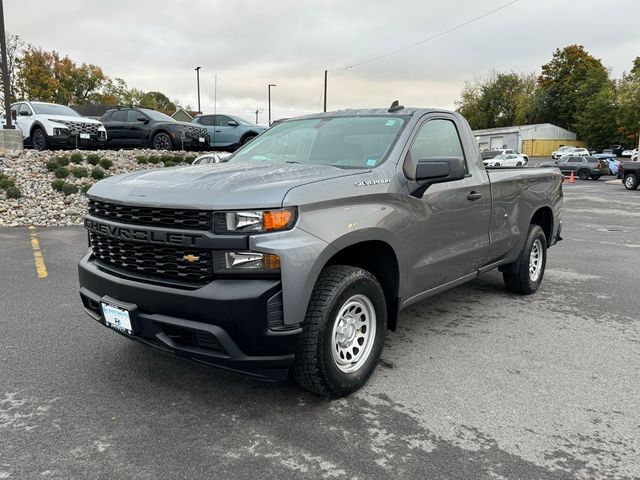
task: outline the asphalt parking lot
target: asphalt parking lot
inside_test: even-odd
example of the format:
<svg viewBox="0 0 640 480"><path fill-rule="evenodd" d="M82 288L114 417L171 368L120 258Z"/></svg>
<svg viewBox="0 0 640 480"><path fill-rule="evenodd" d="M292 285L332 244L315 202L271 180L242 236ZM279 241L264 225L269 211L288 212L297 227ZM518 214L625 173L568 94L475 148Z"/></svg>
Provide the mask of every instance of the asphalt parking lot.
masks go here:
<svg viewBox="0 0 640 480"><path fill-rule="evenodd" d="M35 230L48 275L39 279L28 228L0 228L0 479L166 479L411 478L500 479L640 478L640 305L640 191L632 192L602 179L565 185L564 241L551 249L544 284L536 295L524 298L506 293L496 271L403 311L397 332L388 334L381 364L366 387L353 396L336 401L321 400L290 384L268 384L237 377L160 353L114 334L84 315L77 292L76 262L86 249L86 235L81 227L39 228Z"/></svg>

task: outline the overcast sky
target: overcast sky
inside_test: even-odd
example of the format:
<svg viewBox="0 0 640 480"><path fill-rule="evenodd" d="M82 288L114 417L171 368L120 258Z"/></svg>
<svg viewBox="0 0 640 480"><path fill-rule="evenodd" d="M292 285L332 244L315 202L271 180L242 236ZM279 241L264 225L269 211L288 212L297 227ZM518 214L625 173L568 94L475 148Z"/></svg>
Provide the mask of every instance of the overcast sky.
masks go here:
<svg viewBox="0 0 640 480"><path fill-rule="evenodd" d="M618 77L640 53L640 0L522 0L478 21L436 39L391 56L347 70L343 67L402 48L507 4L510 0L269 0L191 0L187 1L145 0L72 1L4 0L6 29L29 43L69 55L74 61L97 64L108 76L124 78L131 87L161 91L179 102L197 108L195 66L201 66L201 103L203 112L214 111L214 73L218 78L217 101L218 111L238 114L255 121L254 110L260 109L260 124L267 118L267 84L272 82L272 119L320 111L324 68L329 69L328 109L386 106L398 98L403 105L453 108L465 81L488 75L492 70L503 71L539 72L541 65L550 59L555 48L574 43L582 44Z"/></svg>

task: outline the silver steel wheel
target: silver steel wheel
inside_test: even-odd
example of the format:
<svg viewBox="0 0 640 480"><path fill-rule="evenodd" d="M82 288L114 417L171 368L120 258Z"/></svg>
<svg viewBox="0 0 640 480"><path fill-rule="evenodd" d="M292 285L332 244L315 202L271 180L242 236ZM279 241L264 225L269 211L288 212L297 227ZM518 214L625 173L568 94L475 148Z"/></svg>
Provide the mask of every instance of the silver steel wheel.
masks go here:
<svg viewBox="0 0 640 480"><path fill-rule="evenodd" d="M352 373L360 369L367 360L372 350L376 333L376 314L372 302L365 295L357 294L348 299L339 310L334 322L331 338L332 342L332 357L339 370L345 373Z"/></svg>
<svg viewBox="0 0 640 480"><path fill-rule="evenodd" d="M541 241L538 239L536 239L533 244L531 250L529 264L529 277L532 282L536 282L539 278L542 270L543 260L543 247Z"/></svg>

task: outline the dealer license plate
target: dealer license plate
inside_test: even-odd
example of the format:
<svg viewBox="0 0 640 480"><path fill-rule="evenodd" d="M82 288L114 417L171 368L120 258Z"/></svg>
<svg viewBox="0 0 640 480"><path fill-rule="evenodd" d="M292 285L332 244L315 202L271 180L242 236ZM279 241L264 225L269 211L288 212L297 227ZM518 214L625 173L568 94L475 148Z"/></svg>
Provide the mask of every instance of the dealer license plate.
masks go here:
<svg viewBox="0 0 640 480"><path fill-rule="evenodd" d="M106 325L119 331L132 335L133 333L131 319L128 311L124 309L101 302L102 309Z"/></svg>
<svg viewBox="0 0 640 480"><path fill-rule="evenodd" d="M199 137L199 142L203 143L205 142L205 138L203 137Z"/></svg>
<svg viewBox="0 0 640 480"><path fill-rule="evenodd" d="M90 139L90 134L88 133L81 133L79 134L80 138L81 139Z"/></svg>

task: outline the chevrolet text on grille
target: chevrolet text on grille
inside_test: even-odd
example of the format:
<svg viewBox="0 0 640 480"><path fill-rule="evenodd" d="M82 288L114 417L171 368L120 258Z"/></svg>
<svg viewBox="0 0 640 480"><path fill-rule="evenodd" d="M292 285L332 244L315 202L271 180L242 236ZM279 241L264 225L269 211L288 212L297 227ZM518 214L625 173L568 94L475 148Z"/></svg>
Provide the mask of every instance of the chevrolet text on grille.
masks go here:
<svg viewBox="0 0 640 480"><path fill-rule="evenodd" d="M145 242L159 244L185 246L197 246L197 239L202 239L203 235L140 229L106 224L87 218L84 224L88 230L107 236L124 240Z"/></svg>

